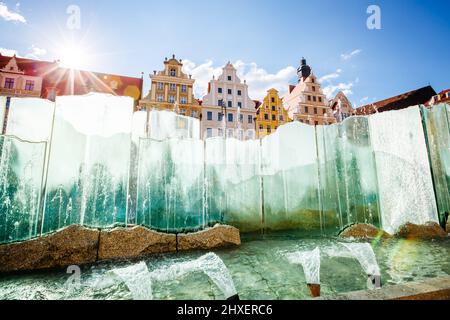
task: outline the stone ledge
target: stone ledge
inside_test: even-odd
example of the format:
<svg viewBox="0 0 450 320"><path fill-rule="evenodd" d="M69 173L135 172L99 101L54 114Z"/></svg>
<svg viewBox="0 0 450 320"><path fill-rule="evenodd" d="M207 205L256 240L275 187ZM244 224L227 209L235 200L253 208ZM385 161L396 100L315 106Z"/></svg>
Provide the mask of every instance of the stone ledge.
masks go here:
<svg viewBox="0 0 450 320"><path fill-rule="evenodd" d="M92 263L96 262L99 237L99 231L74 225L61 230L55 233L25 242L2 245L0 247L0 272L14 272L49 269L66 267L72 265L79 265Z"/></svg>
<svg viewBox="0 0 450 320"><path fill-rule="evenodd" d="M381 239L385 240L393 237L383 230L379 229L373 225L367 224L355 224L350 226L342 231L339 235L340 238L345 239L357 239L366 240Z"/></svg>
<svg viewBox="0 0 450 320"><path fill-rule="evenodd" d="M241 245L240 233L238 229L234 227L221 225L217 225L212 228L207 229L196 233L188 234L178 234L177 240L178 246L178 251L197 250L209 250L215 248L233 247Z"/></svg>
<svg viewBox="0 0 450 320"><path fill-rule="evenodd" d="M110 230L105 230L100 232L100 242L98 254L98 261L121 259L135 258L161 253L176 252L177 248L177 242L176 235L172 234L165 234L156 232L141 226L137 226L132 228L118 228Z"/></svg>
<svg viewBox="0 0 450 320"><path fill-rule="evenodd" d="M448 276L403 284L399 285L387 286L377 290L371 290L359 291L327 297L322 297L315 300L450 300L450 277Z"/></svg>
<svg viewBox="0 0 450 320"><path fill-rule="evenodd" d="M423 225L419 225L408 223L399 228L395 235L397 237L406 239L417 240L445 239L448 235L438 223L433 222L429 222Z"/></svg>
<svg viewBox="0 0 450 320"><path fill-rule="evenodd" d="M0 273L10 273L51 269L59 269L74 265L80 266L101 261L139 258L155 254L192 250L211 250L217 248L236 246L241 244L239 230L233 227L219 225L209 229L195 233L178 235L159 233L140 226L107 230L90 229L79 225L73 225L52 234L35 239L18 243L0 245Z"/></svg>

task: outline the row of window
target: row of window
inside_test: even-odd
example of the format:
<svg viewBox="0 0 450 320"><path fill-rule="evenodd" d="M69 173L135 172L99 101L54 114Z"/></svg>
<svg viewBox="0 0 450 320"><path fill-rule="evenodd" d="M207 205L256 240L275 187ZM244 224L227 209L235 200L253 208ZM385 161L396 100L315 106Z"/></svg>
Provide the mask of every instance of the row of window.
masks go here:
<svg viewBox="0 0 450 320"><path fill-rule="evenodd" d="M169 91L176 91L177 84L170 83L169 86ZM183 93L187 93L188 89L188 86L186 85L181 85L181 92ZM160 90L164 90L164 83L160 82L158 83L157 84L157 89Z"/></svg>
<svg viewBox="0 0 450 320"><path fill-rule="evenodd" d="M276 106L272 106L272 108L271 108L273 112L277 111L277 110ZM278 111L279 112L281 112L281 108L279 106ZM268 109L269 109L269 107L267 104L265 108Z"/></svg>
<svg viewBox="0 0 450 320"><path fill-rule="evenodd" d="M264 120L268 121L269 119L269 114L264 114ZM277 121L277 119L276 115L272 115L271 120L273 121ZM280 120L278 121L284 121L284 119L283 115L280 115L278 119Z"/></svg>
<svg viewBox="0 0 450 320"><path fill-rule="evenodd" d="M13 78L6 78L5 81L4 88L7 89L14 89L15 83L15 79ZM25 86L25 90L28 91L34 91L35 83L33 80L26 80Z"/></svg>
<svg viewBox="0 0 450 320"><path fill-rule="evenodd" d="M227 101L227 103L223 102L225 101L221 99L219 101L218 99L218 104L216 105L221 106L227 106L229 108L233 108L233 102L231 101ZM237 105L238 108L242 108L242 102L238 102Z"/></svg>
<svg viewBox="0 0 450 320"><path fill-rule="evenodd" d="M188 104L188 98L183 96L184 97L180 97L180 104ZM169 103L175 103L176 99L176 97L172 95L169 95L168 100ZM157 95L156 98L157 102L164 102L164 96L162 95Z"/></svg>
<svg viewBox="0 0 450 320"><path fill-rule="evenodd" d="M322 97L318 97L309 95L308 94L307 99L309 102L314 101L312 102L317 102L317 101L321 103L322 101Z"/></svg>
<svg viewBox="0 0 450 320"><path fill-rule="evenodd" d="M269 125L267 125L266 130L268 134L272 133L272 127ZM261 125L259 127L260 132L263 132L264 131L264 127L265 126ZM273 129L273 131L276 131L278 128L276 125Z"/></svg>
<svg viewBox="0 0 450 320"><path fill-rule="evenodd" d="M317 115L319 114L319 109L317 107L313 107L315 108L312 108L314 114ZM310 110L311 109L307 106L305 106L304 109L304 113L308 114ZM326 109L322 109L322 114L325 115L326 113Z"/></svg>
<svg viewBox="0 0 450 320"><path fill-rule="evenodd" d="M233 90L231 89L227 89L227 93L228 95L232 95L233 94ZM223 94L223 88L219 87L218 89L218 93L221 94ZM238 96L242 96L242 90L237 90L237 94Z"/></svg>
<svg viewBox="0 0 450 320"><path fill-rule="evenodd" d="M234 122L234 114L232 113L228 113L227 120L228 118L228 122ZM207 120L209 121L213 121L213 112L209 111L207 113ZM217 121L222 121L223 119L223 114L222 112L218 112L217 115ZM247 119L247 123L250 124L254 123L253 122L253 118L252 115L248 115ZM242 124L244 121L244 115L240 114L240 116L239 120Z"/></svg>

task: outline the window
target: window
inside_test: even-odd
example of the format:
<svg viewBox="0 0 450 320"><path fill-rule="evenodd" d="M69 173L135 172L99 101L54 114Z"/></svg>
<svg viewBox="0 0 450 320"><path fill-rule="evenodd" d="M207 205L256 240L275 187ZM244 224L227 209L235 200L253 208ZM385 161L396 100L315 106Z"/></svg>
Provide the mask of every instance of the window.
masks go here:
<svg viewBox="0 0 450 320"><path fill-rule="evenodd" d="M242 108L242 102L238 102L238 107L241 108Z"/></svg>
<svg viewBox="0 0 450 320"><path fill-rule="evenodd" d="M319 102L322 102L322 98L320 97L318 98Z"/></svg>
<svg viewBox="0 0 450 320"><path fill-rule="evenodd" d="M163 102L164 100L164 99L163 95L157 95L157 101L159 102Z"/></svg>
<svg viewBox="0 0 450 320"><path fill-rule="evenodd" d="M223 134L223 129L219 128L218 131L218 136L221 136L222 138Z"/></svg>
<svg viewBox="0 0 450 320"><path fill-rule="evenodd" d="M315 83L315 79L313 77L312 82L313 83Z"/></svg>
<svg viewBox="0 0 450 320"><path fill-rule="evenodd" d="M232 77L230 76L227 77L228 81L232 81Z"/></svg>
<svg viewBox="0 0 450 320"><path fill-rule="evenodd" d="M34 89L34 81L30 80L26 80L25 89L27 91L33 91Z"/></svg>
<svg viewBox="0 0 450 320"><path fill-rule="evenodd" d="M450 92L447 92L447 98L450 98Z"/></svg>
<svg viewBox="0 0 450 320"><path fill-rule="evenodd" d="M213 113L210 111L208 111L207 114L207 119L208 121L212 121L213 119Z"/></svg>
<svg viewBox="0 0 450 320"><path fill-rule="evenodd" d="M233 122L234 120L233 115L234 114L230 113L228 115L228 122Z"/></svg>
<svg viewBox="0 0 450 320"><path fill-rule="evenodd" d="M260 131L263 131L264 130L263 125L260 125L259 128Z"/></svg>
<svg viewBox="0 0 450 320"><path fill-rule="evenodd" d="M175 96L171 95L170 97L169 95L169 103L175 103Z"/></svg>
<svg viewBox="0 0 450 320"><path fill-rule="evenodd" d="M279 121L284 121L283 116L284 115L280 115L279 117Z"/></svg>
<svg viewBox="0 0 450 320"><path fill-rule="evenodd" d="M223 93L223 89L222 88L218 88L218 93L221 94Z"/></svg>
<svg viewBox="0 0 450 320"><path fill-rule="evenodd" d="M158 90L164 90L164 83L160 83L162 82L158 83L158 84L157 87L158 85Z"/></svg>
<svg viewBox="0 0 450 320"><path fill-rule="evenodd" d="M274 128L274 130L275 132L278 128L276 125Z"/></svg>
<svg viewBox="0 0 450 320"><path fill-rule="evenodd" d="M233 131L233 129L228 129L227 136L228 134L228 137L232 138L234 136Z"/></svg>
<svg viewBox="0 0 450 320"><path fill-rule="evenodd" d="M272 104L273 103L275 103L275 98L273 96L271 99Z"/></svg>
<svg viewBox="0 0 450 320"><path fill-rule="evenodd" d="M212 136L212 132L213 134L212 128L207 128L207 138L211 138Z"/></svg>
<svg viewBox="0 0 450 320"><path fill-rule="evenodd" d="M315 121L315 124L316 126L320 124L319 123L318 121Z"/></svg>
<svg viewBox="0 0 450 320"><path fill-rule="evenodd" d="M172 77L176 77L176 70L175 69L171 69L170 72L170 76Z"/></svg>
<svg viewBox="0 0 450 320"><path fill-rule="evenodd" d="M274 111L276 111L276 106L272 106L272 111L276 112Z"/></svg>
<svg viewBox="0 0 450 320"><path fill-rule="evenodd" d="M325 116L326 113L326 109L323 109L323 113Z"/></svg>
<svg viewBox="0 0 450 320"><path fill-rule="evenodd" d="M304 120L300 119L300 122L303 123L304 123Z"/></svg>
<svg viewBox="0 0 450 320"><path fill-rule="evenodd" d="M228 95L232 95L232 89L228 89L228 91L227 89Z"/></svg>
<svg viewBox="0 0 450 320"><path fill-rule="evenodd" d="M311 101L311 96L308 95L308 101Z"/></svg>
<svg viewBox="0 0 450 320"><path fill-rule="evenodd" d="M242 91L240 90L237 91L238 96L242 96Z"/></svg>
<svg viewBox="0 0 450 320"><path fill-rule="evenodd" d="M315 102L317 101L317 97L315 95L313 98L314 103Z"/></svg>
<svg viewBox="0 0 450 320"><path fill-rule="evenodd" d="M316 91L316 87L314 86L312 86L312 91L315 92Z"/></svg>
<svg viewBox="0 0 450 320"><path fill-rule="evenodd" d="M218 114L218 121L222 121L223 119L223 114L224 113L220 112Z"/></svg>
<svg viewBox="0 0 450 320"><path fill-rule="evenodd" d="M188 101L187 97L181 97L180 99L182 100L180 101L182 105L183 104L187 104L188 103L187 99Z"/></svg>
<svg viewBox="0 0 450 320"><path fill-rule="evenodd" d="M218 99L218 106L224 106L224 102L221 98L219 101Z"/></svg>
<svg viewBox="0 0 450 320"><path fill-rule="evenodd" d="M180 115L181 115L185 116L186 114L186 110L184 109L180 109Z"/></svg>
<svg viewBox="0 0 450 320"><path fill-rule="evenodd" d="M239 120L241 124L242 123L244 122L244 115L240 114Z"/></svg>
<svg viewBox="0 0 450 320"><path fill-rule="evenodd" d="M276 115L272 115L272 121L276 121Z"/></svg>
<svg viewBox="0 0 450 320"><path fill-rule="evenodd" d="M306 105L306 107L304 107L305 113L309 113L309 109Z"/></svg>
<svg viewBox="0 0 450 320"><path fill-rule="evenodd" d="M182 85L181 88L181 92L186 93L187 93L187 86L186 85Z"/></svg>
<svg viewBox="0 0 450 320"><path fill-rule="evenodd" d="M264 120L269 120L269 115L268 114L264 114Z"/></svg>
<svg viewBox="0 0 450 320"><path fill-rule="evenodd" d="M176 84L169 84L169 90L172 91L176 91Z"/></svg>
<svg viewBox="0 0 450 320"><path fill-rule="evenodd" d="M4 88L7 89L13 89L14 87L14 79L12 78L6 78L5 80L5 84Z"/></svg>
<svg viewBox="0 0 450 320"><path fill-rule="evenodd" d="M267 133L269 133L270 135L271 131L271 127L269 124L267 127Z"/></svg>
<svg viewBox="0 0 450 320"><path fill-rule="evenodd" d="M318 114L318 110L315 106L314 110L314 114Z"/></svg>
<svg viewBox="0 0 450 320"><path fill-rule="evenodd" d="M193 110L191 113L191 115L193 118L197 118L197 111Z"/></svg>
<svg viewBox="0 0 450 320"><path fill-rule="evenodd" d="M252 115L248 115L248 123L251 124L253 123L253 119Z"/></svg>
<svg viewBox="0 0 450 320"><path fill-rule="evenodd" d="M232 101L228 101L228 108L232 108L233 106L233 105Z"/></svg>

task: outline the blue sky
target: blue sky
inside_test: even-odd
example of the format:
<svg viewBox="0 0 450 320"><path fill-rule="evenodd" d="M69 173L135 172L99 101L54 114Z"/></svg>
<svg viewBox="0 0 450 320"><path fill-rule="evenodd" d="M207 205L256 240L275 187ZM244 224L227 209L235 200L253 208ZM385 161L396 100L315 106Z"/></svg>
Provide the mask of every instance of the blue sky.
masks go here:
<svg viewBox="0 0 450 320"><path fill-rule="evenodd" d="M145 80L152 71L162 69L163 58L174 54L186 62L186 70L199 80L195 95L201 97L211 76L220 72L220 67L228 61L236 63L239 73L248 81L253 99L260 99L267 88L274 87L282 91L286 89L288 83L295 83L295 71L302 56L306 57L318 78L322 78L323 86L330 95L342 88L356 105L381 99L430 84L439 91L450 87L450 1L430 0L415 1L411 0L370 1L360 0L271 1L251 0L174 0L170 1L136 0L119 1L103 0L92 1L80 0L24 0L20 1L0 0L0 20L1 36L0 47L3 52L17 51L20 56L33 56L46 60L62 58L62 48L68 43L81 48L84 56L83 67L95 71L137 76L145 71ZM366 27L367 9L373 3L381 8L382 30L370 30ZM66 11L71 4L79 6L81 13L81 29L73 31L65 27L69 16Z"/></svg>

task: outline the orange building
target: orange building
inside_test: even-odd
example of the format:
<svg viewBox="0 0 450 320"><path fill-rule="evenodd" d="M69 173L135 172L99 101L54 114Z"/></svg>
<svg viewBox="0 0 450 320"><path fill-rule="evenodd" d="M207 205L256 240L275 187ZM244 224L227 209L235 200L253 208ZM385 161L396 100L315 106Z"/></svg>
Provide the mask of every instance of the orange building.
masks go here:
<svg viewBox="0 0 450 320"><path fill-rule="evenodd" d="M290 121L287 112L283 107L283 101L281 97L279 97L279 93L276 89L272 89L268 90L267 94L262 103L261 102L257 108L256 126L258 138L262 138L275 132L282 125Z"/></svg>

